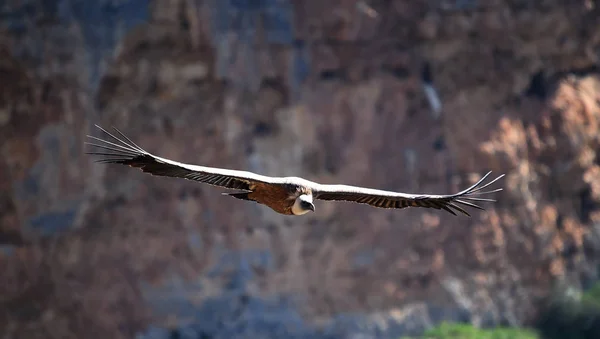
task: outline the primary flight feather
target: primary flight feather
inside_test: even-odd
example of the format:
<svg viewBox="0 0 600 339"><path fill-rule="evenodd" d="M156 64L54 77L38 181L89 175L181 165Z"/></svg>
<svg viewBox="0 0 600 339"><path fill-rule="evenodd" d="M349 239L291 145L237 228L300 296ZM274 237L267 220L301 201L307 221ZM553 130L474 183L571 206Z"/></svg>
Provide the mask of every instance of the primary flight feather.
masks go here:
<svg viewBox="0 0 600 339"><path fill-rule="evenodd" d="M504 176L503 174L482 186L483 181L489 176L490 171L472 186L458 193L446 195L412 194L345 185L329 185L317 183L296 177L273 177L261 175L251 172L193 165L182 163L157 156L147 152L114 127L115 134L110 133L96 124L96 126L109 137L105 139L87 135L94 141L86 143L102 150L86 153L101 157L96 162L121 164L139 168L144 172L159 176L183 178L229 189L236 190L231 193L223 193L236 198L256 202L267 206L279 213L287 215L302 215L315 210L314 199L356 202L382 208L397 208L418 207L442 209L454 215L458 212L471 216L462 206L484 210L475 202L492 202L496 200L480 197L501 191L502 188L486 191L483 190Z"/></svg>

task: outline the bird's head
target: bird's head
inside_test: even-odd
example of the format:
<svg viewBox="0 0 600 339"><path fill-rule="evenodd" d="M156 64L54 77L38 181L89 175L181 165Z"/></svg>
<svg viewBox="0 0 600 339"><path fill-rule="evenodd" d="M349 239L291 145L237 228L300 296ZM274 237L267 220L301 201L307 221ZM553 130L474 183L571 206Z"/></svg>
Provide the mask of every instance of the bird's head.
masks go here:
<svg viewBox="0 0 600 339"><path fill-rule="evenodd" d="M312 195L308 194L303 194L299 196L298 196L295 201L293 206L292 207L292 213L295 215L302 215L307 213L311 211L315 212L315 207L313 203L313 199Z"/></svg>

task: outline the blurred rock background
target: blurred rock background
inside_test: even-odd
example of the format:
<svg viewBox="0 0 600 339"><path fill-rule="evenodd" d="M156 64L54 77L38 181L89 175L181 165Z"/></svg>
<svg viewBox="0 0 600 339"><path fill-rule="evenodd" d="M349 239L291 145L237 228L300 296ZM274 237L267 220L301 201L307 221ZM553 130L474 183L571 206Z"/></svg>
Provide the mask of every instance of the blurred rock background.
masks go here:
<svg viewBox="0 0 600 339"><path fill-rule="evenodd" d="M582 292L598 281L600 257L600 6L595 0L490 0L486 1L430 0L0 0L0 334L5 338L391 338L419 334L441 322L466 322L478 326L532 326L538 318L540 305L558 283ZM507 174L496 203L469 219L433 210L388 211L355 204L320 202L317 213L300 218L279 216L264 207L219 195L219 189L182 180L154 177L123 167L94 164L84 153L85 134L98 135L94 124L117 127L150 152L179 161L255 171L276 176L296 175L324 183L343 183L410 192L449 193L470 185L488 170Z"/></svg>

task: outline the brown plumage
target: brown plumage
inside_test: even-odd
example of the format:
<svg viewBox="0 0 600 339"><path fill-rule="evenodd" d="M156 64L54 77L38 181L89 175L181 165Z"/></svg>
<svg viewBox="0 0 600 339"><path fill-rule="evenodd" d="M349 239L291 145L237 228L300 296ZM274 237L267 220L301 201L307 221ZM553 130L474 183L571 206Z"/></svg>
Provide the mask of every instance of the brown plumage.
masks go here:
<svg viewBox="0 0 600 339"><path fill-rule="evenodd" d="M286 215L293 215L292 210L292 206L294 205L296 196L295 188L293 186L279 185L271 185L262 183L251 184L250 189L252 191L247 194L248 199L270 207L277 212Z"/></svg>
<svg viewBox="0 0 600 339"><path fill-rule="evenodd" d="M480 186L491 172L489 172L472 186L458 193L447 195L411 194L344 185L324 185L296 177L271 177L250 172L186 164L155 156L144 150L115 128L121 139L97 126L113 140L109 141L92 136L88 137L101 143L87 143L105 151L86 153L103 157L97 162L121 164L139 168L144 172L154 175L183 178L234 190L236 192L224 193L238 199L252 201L265 205L279 213L287 215L301 215L315 210L313 199L356 202L376 207L401 209L411 207L442 209L454 215L458 212L471 216L461 205L484 210L476 202L493 202L493 199L483 198L478 196L499 192L501 188L488 191L482 191L505 175L501 175L484 185Z"/></svg>

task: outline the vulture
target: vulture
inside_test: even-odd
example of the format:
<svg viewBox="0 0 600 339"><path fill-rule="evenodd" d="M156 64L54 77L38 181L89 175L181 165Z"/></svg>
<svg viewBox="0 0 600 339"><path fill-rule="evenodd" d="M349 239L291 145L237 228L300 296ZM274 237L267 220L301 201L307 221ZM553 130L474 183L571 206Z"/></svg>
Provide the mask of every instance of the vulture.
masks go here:
<svg viewBox="0 0 600 339"><path fill-rule="evenodd" d="M444 210L456 216L457 212L469 216L466 207L484 210L477 202L495 202L494 199L483 197L500 191L503 189L484 190L505 175L503 174L484 184L484 180L490 175L491 170L473 185L457 193L444 195L426 194L414 194L339 184L321 184L298 177L273 177L245 171L188 164L160 157L146 151L114 127L115 133L111 133L97 125L95 126L108 136L104 139L88 135L93 142L86 142L86 144L99 148L95 151L90 151L85 153L98 157L95 162L127 165L153 175L187 179L231 190L223 193L232 197L265 205L280 214L298 216L315 211L315 200L344 201L370 205L379 208L398 209L417 207Z"/></svg>

